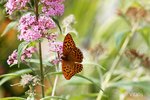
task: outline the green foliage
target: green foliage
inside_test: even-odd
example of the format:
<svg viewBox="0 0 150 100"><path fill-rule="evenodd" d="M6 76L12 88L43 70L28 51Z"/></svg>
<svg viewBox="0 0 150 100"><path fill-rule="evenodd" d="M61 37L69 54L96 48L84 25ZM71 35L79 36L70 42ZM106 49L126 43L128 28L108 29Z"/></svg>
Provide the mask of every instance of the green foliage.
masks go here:
<svg viewBox="0 0 150 100"><path fill-rule="evenodd" d="M17 23L16 21L13 21L9 23L1 35L1 37L5 35L6 35L7 32L8 34L8 30L9 32L12 28L16 27Z"/></svg>
<svg viewBox="0 0 150 100"><path fill-rule="evenodd" d="M54 22L55 22L58 27L61 34L62 34L62 31L59 21L55 18L54 17L52 18Z"/></svg>
<svg viewBox="0 0 150 100"><path fill-rule="evenodd" d="M22 69L24 70L20 70L12 73L1 75L0 74L0 78L2 78L0 81L0 86L6 82L15 78L19 77L24 74L29 73L32 71L29 69Z"/></svg>
<svg viewBox="0 0 150 100"><path fill-rule="evenodd" d="M21 59L21 55L22 55L24 50L25 50L29 43L30 42L24 42L20 43L20 45L18 47L18 52L17 50L18 56L17 55L18 62L18 67L20 67Z"/></svg>
<svg viewBox="0 0 150 100"><path fill-rule="evenodd" d="M150 46L150 32L149 34L150 30L150 27L148 26L144 27L143 28L139 30L139 32L143 38L149 48Z"/></svg>

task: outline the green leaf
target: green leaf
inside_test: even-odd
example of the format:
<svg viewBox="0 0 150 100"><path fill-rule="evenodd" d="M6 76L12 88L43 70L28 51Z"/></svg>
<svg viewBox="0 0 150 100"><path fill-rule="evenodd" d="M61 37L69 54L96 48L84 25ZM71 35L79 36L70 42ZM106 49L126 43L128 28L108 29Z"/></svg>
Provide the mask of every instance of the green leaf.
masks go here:
<svg viewBox="0 0 150 100"><path fill-rule="evenodd" d="M5 35L6 35L6 34L10 29L14 28L17 24L17 23L18 22L15 21L11 22L7 25L5 29L1 35L1 37Z"/></svg>
<svg viewBox="0 0 150 100"><path fill-rule="evenodd" d="M17 55L18 63L18 67L20 67L21 60L21 56L25 48L28 46L29 42L22 42L18 47L18 57Z"/></svg>
<svg viewBox="0 0 150 100"><path fill-rule="evenodd" d="M52 17L53 20L57 25L59 29L61 34L62 34L62 30L58 20L56 18Z"/></svg>
<svg viewBox="0 0 150 100"><path fill-rule="evenodd" d="M150 32L149 34L150 30L150 27L148 26L147 26L143 28L138 31L142 34L141 35L148 46L150 46Z"/></svg>
<svg viewBox="0 0 150 100"><path fill-rule="evenodd" d="M4 77L17 76L17 74L13 73L8 73L10 74L6 74L0 75L0 78Z"/></svg>
<svg viewBox="0 0 150 100"><path fill-rule="evenodd" d="M91 62L87 61L89 62L84 62L81 64L86 65L93 65L99 67L104 70L106 70L106 68L105 68L101 65L97 63L93 62Z"/></svg>
<svg viewBox="0 0 150 100"><path fill-rule="evenodd" d="M82 78L92 83L98 88L103 91L100 87L99 84L96 83L91 79L82 75L78 74L74 75L81 78ZM49 73L49 75L59 75L63 73L61 72L53 72Z"/></svg>
<svg viewBox="0 0 150 100"><path fill-rule="evenodd" d="M24 70L20 70L12 73L1 75L0 74L0 78L2 78L0 81L0 86L6 82L7 81L22 75L26 73L29 73L33 70L27 69L22 69ZM3 77L4 77L4 78L3 79Z"/></svg>
<svg viewBox="0 0 150 100"><path fill-rule="evenodd" d="M116 46L118 50L119 50L124 42L124 41L127 36L129 32L130 31L125 31L127 32L124 32L117 34L115 41L116 39Z"/></svg>
<svg viewBox="0 0 150 100"><path fill-rule="evenodd" d="M77 76L86 80L90 81L92 83L98 88L103 91L100 87L99 84L96 83L91 79L82 75L78 74L74 75Z"/></svg>
<svg viewBox="0 0 150 100"><path fill-rule="evenodd" d="M27 62L40 64L40 63L39 59L26 59L25 61ZM49 66L55 66L48 61L45 61L44 59L43 64Z"/></svg>
<svg viewBox="0 0 150 100"><path fill-rule="evenodd" d="M0 81L0 86L6 82L7 81L12 79L16 77L17 76L7 76L9 77L2 78Z"/></svg>
<svg viewBox="0 0 150 100"><path fill-rule="evenodd" d="M51 100L52 98L56 99L65 100L69 100L64 98L63 98L59 96L48 96L39 100Z"/></svg>
<svg viewBox="0 0 150 100"><path fill-rule="evenodd" d="M17 97L8 97L4 98L1 98L1 100L27 100L25 98Z"/></svg>
<svg viewBox="0 0 150 100"><path fill-rule="evenodd" d="M17 64L16 62L15 64L12 64L8 67L11 67Z"/></svg>

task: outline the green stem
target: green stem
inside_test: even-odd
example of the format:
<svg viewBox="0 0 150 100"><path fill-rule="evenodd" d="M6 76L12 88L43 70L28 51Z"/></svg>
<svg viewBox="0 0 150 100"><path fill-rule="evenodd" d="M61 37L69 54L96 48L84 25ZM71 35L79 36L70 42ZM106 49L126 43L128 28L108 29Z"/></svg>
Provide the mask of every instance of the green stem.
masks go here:
<svg viewBox="0 0 150 100"><path fill-rule="evenodd" d="M44 92L44 74L43 67L42 56L41 43L39 40L39 53L40 65L40 69L41 73L40 71L41 75L41 84L42 84L41 86L42 94L43 99L45 95Z"/></svg>
<svg viewBox="0 0 150 100"><path fill-rule="evenodd" d="M51 96L55 96L55 92L58 79L58 75L56 75L56 76L53 87L52 94Z"/></svg>
<svg viewBox="0 0 150 100"><path fill-rule="evenodd" d="M128 44L131 38L134 34L135 33L138 26L138 23L135 23L132 29L130 34L128 35L123 44L121 47L121 49L120 49L118 54L115 59L112 65L110 70L105 78L105 79L102 84L102 89L105 90L108 86L108 84L110 80L114 70L118 64L122 55ZM96 100L101 100L102 97L104 92L100 90L98 96Z"/></svg>
<svg viewBox="0 0 150 100"><path fill-rule="evenodd" d="M38 22L38 14L39 16L38 11L38 0L34 0L35 5L34 3L35 6L35 11L36 19Z"/></svg>
<svg viewBox="0 0 150 100"><path fill-rule="evenodd" d="M41 85L42 83L41 88L42 93L42 97L43 99L45 95L44 92L44 74L43 67L42 54L41 41L39 41L39 53L40 67L41 81ZM38 15L39 17L38 10L38 0L34 0L35 5L35 9L36 21L38 21Z"/></svg>
<svg viewBox="0 0 150 100"><path fill-rule="evenodd" d="M52 93L51 96L55 96L56 87L58 79L58 75L57 74L54 82ZM58 72L58 67L57 69L58 63L56 67L56 72ZM53 99L52 98L52 100L53 100Z"/></svg>

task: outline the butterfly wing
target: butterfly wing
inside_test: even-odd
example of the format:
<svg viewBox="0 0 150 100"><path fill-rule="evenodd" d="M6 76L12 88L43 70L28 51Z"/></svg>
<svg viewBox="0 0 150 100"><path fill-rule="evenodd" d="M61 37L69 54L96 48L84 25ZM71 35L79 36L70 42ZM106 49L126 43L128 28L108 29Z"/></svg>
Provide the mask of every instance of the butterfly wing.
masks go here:
<svg viewBox="0 0 150 100"><path fill-rule="evenodd" d="M73 76L78 73L82 71L83 67L82 64L75 63L71 62L62 61L62 70L64 77L68 80L70 80L72 76Z"/></svg>
<svg viewBox="0 0 150 100"><path fill-rule="evenodd" d="M81 50L76 47L73 49L72 49L69 56L72 56L70 58L75 62L81 63L83 59L83 55L81 51Z"/></svg>
<svg viewBox="0 0 150 100"><path fill-rule="evenodd" d="M65 37L63 44L63 55L68 55L71 50L76 47L71 35L68 33Z"/></svg>
<svg viewBox="0 0 150 100"><path fill-rule="evenodd" d="M76 63L74 65L74 69L75 73L77 73L81 72L83 68L82 64Z"/></svg>
<svg viewBox="0 0 150 100"><path fill-rule="evenodd" d="M67 80L71 80L69 79L76 73L73 73L72 69L73 71L73 63L71 62L62 61L62 71L64 76Z"/></svg>

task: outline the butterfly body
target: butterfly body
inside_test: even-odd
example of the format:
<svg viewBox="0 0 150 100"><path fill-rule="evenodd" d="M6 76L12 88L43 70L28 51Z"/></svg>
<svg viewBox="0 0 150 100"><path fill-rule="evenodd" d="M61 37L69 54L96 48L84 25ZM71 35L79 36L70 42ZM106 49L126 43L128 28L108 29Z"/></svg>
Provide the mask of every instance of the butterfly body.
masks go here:
<svg viewBox="0 0 150 100"><path fill-rule="evenodd" d="M63 44L63 56L61 57L62 59L62 71L64 76L67 80L71 79L71 77L75 75L75 74L80 72L80 70L81 72L83 68L82 64L79 63L81 63L83 59L83 55L80 49L76 47L75 43L74 42L71 35L68 33L65 37Z"/></svg>

